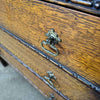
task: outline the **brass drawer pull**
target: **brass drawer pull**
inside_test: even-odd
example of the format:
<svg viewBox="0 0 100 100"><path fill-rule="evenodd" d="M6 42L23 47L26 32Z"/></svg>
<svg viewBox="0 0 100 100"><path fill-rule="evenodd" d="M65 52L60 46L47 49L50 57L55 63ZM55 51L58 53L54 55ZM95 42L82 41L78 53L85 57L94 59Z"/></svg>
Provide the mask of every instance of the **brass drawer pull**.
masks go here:
<svg viewBox="0 0 100 100"><path fill-rule="evenodd" d="M44 78L51 86L55 86L54 85L51 79L57 80L56 79L56 78L52 72L51 71L47 71L48 76L44 76Z"/></svg>
<svg viewBox="0 0 100 100"><path fill-rule="evenodd" d="M49 93L50 97L48 97L48 100L56 100L55 96L53 94Z"/></svg>
<svg viewBox="0 0 100 100"><path fill-rule="evenodd" d="M48 38L47 37L46 41L42 41L41 44L41 48L42 46L43 50L50 54L54 56L57 56L59 54L58 50L55 46L55 44L58 44L58 42L61 42L61 38L60 40L57 34L58 33L55 33L54 29L49 30L51 31L47 31L49 32L45 34ZM57 52L56 53L56 54L44 48L43 43L45 45L49 45L51 48L52 49Z"/></svg>

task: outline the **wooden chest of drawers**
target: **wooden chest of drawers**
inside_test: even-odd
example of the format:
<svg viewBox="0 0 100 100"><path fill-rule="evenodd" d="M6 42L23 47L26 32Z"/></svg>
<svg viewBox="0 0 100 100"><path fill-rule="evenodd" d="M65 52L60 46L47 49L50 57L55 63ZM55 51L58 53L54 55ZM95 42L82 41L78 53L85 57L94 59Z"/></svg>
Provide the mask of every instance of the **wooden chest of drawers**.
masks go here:
<svg viewBox="0 0 100 100"><path fill-rule="evenodd" d="M70 99L75 100L100 100L100 67L99 69L100 63L100 18L96 16L69 9L61 6L48 3L43 1L35 0L2 0L0 3L0 25L1 23L0 32L0 55L12 65L14 65L19 72L34 86L42 93L47 97L51 93L58 100ZM62 41L55 46L59 51L59 53L56 57L50 54L43 50L41 46L41 41L46 41L48 37L45 36L45 32L46 33L53 28L58 35L58 36ZM48 46L44 44L44 46L48 51L52 51L56 53ZM49 38L51 46L53 40ZM51 100L54 100L53 96Z"/></svg>

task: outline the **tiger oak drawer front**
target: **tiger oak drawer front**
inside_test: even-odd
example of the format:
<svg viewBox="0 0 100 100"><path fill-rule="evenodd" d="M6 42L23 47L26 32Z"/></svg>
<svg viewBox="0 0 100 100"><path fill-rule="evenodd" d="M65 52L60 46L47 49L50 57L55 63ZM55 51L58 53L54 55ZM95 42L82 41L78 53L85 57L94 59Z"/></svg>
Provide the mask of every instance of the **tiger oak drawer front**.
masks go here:
<svg viewBox="0 0 100 100"><path fill-rule="evenodd" d="M37 0L6 0L1 0L0 3L0 8L1 6L0 13L1 17L0 18L0 24L7 29L21 38L30 44L33 45L48 55L55 59L62 64L73 71L90 81L97 86L99 86L100 84L100 67L99 69L100 63L100 18L98 17L87 14L73 10L56 5ZM56 44L56 48L59 50L59 55L55 57L45 52L41 47L41 42L47 39L48 38L44 35L52 28L56 30L55 31L58 35L61 40L62 38L62 42L57 45ZM47 47L46 48L50 51L52 50L51 49ZM74 74L73 75L76 77Z"/></svg>
<svg viewBox="0 0 100 100"><path fill-rule="evenodd" d="M82 83L78 80L71 76L67 73L60 69L49 61L44 58L38 54L28 47L21 43L21 42L14 38L10 35L2 30L0 30L0 43L1 43L0 47L1 55L5 58L12 64L30 80L31 80L31 82L38 86L39 90L40 89L49 96L49 93L52 93L57 99L58 100L68 99L75 100L80 100L81 97L81 100L99 100L100 96L99 94L92 89L89 88L89 87ZM45 84L45 81L44 82L43 77L45 79L44 76L48 76L47 73L47 71L51 71L54 75L56 78L56 80L52 79L51 80L54 86L49 82L49 86L47 83L48 83L47 79ZM34 71L36 76L32 75L32 70ZM43 78L40 81L39 80L37 77L39 76L39 78ZM25 68L28 66L29 66L29 68ZM20 62L18 65L17 62ZM36 83L35 80L35 76L36 78ZM39 82L38 84L38 80ZM11 60L12 59L14 60Z"/></svg>

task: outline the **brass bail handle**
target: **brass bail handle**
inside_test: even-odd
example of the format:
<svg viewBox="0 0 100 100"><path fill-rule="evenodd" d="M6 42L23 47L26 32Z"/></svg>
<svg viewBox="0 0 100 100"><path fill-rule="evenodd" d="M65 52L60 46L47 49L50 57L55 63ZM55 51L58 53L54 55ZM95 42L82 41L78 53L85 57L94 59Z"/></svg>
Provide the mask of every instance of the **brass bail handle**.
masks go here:
<svg viewBox="0 0 100 100"><path fill-rule="evenodd" d="M51 79L57 80L56 79L55 75L50 71L47 71L48 76L44 76L44 78L50 85L54 87L54 85Z"/></svg>
<svg viewBox="0 0 100 100"><path fill-rule="evenodd" d="M54 56L57 56L59 53L58 49L55 47L55 44L58 44L58 42L61 42L61 38L60 40L57 33L55 33L54 29L49 30L51 31L47 31L49 32L45 34L48 38L47 37L46 41L42 41L41 44L41 48L42 46L43 50L50 54ZM57 53L54 53L50 51L43 47L45 46L42 45L48 45Z"/></svg>

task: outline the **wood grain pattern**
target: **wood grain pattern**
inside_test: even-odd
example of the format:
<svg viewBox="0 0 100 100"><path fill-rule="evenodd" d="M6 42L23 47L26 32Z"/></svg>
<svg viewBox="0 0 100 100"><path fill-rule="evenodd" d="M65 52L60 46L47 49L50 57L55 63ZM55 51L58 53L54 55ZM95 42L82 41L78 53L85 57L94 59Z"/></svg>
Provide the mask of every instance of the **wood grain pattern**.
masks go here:
<svg viewBox="0 0 100 100"><path fill-rule="evenodd" d="M72 10L62 7L51 4L46 3L38 0L11 0L4 0L0 1L0 8L1 6L0 13L1 17L0 18L0 22L2 26L3 26L29 43L35 46L43 51L41 47L41 41L46 40L45 33L49 31L52 28L54 28L56 32L62 40L62 44L61 42L57 47L60 51L60 55L56 57L50 56L57 60L61 63L68 67L72 70L76 72L95 84L99 84L100 86L100 67L99 69L100 63L100 18L83 13Z"/></svg>
<svg viewBox="0 0 100 100"><path fill-rule="evenodd" d="M72 77L68 74L63 71L55 66L55 65L51 63L47 60L36 53L24 45L22 44L18 41L13 38L6 33L1 30L0 31L0 43L4 46L11 52L20 59L31 68L41 76L47 75L46 74L47 71L52 71L56 77L57 79L56 81L52 80L54 83L55 88L56 88L70 99L75 100L80 100L81 97L81 100L99 100L100 96L100 95L93 90L86 86L76 79ZM20 67L20 71L24 71L22 72L25 73L25 76L29 76L29 80L30 78L33 83L34 83L34 79L35 80L30 74L31 73L27 73L27 69L24 70L24 65L21 69L21 66L17 66L18 70ZM1 55L8 59L8 61L12 63L12 64L16 66L17 62L16 64L15 60L11 60L10 61L9 56L5 56L7 55L6 51L5 53L2 53L3 52L5 51L1 49ZM50 90L47 88L46 90L45 86L42 87L38 85L41 84L36 82L35 84L45 93L49 94ZM63 99L59 99L57 100L61 100ZM48 93L47 91L48 89Z"/></svg>
<svg viewBox="0 0 100 100"><path fill-rule="evenodd" d="M8 63L11 64L12 67L16 70L22 75L23 75L24 78L33 86L38 90L45 96L46 96L47 99L47 95L49 98L49 93L52 93L57 99L58 100L64 100L61 96L56 93L50 88L42 81L31 72L20 63L16 60L10 55L1 48L0 47L2 57L6 60L7 60Z"/></svg>

